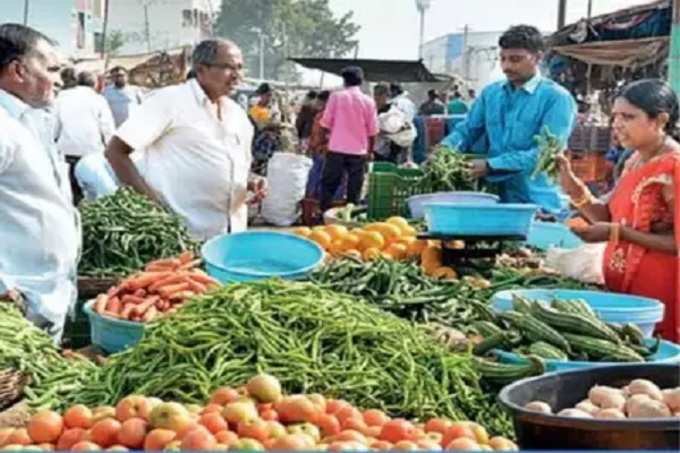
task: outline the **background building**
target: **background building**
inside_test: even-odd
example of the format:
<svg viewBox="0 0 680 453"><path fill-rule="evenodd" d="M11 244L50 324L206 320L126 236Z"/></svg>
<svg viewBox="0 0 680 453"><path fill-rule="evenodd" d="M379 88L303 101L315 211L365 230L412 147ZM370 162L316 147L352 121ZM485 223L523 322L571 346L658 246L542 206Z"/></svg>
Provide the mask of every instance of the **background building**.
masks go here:
<svg viewBox="0 0 680 453"><path fill-rule="evenodd" d="M7 22L24 23L42 32L59 43L60 48L66 56L77 58L89 58L95 56L101 36L106 0L0 0L0 23Z"/></svg>
<svg viewBox="0 0 680 453"><path fill-rule="evenodd" d="M479 90L491 81L497 80L503 77L498 58L498 40L502 32L460 32L446 35L427 42L423 46L423 62L432 73L455 74L468 81L473 88Z"/></svg>
<svg viewBox="0 0 680 453"><path fill-rule="evenodd" d="M108 32L121 32L125 43L116 53L123 55L144 53L152 51L173 49L188 45L192 45L212 35L212 24L215 13L211 0L112 0L109 9Z"/></svg>

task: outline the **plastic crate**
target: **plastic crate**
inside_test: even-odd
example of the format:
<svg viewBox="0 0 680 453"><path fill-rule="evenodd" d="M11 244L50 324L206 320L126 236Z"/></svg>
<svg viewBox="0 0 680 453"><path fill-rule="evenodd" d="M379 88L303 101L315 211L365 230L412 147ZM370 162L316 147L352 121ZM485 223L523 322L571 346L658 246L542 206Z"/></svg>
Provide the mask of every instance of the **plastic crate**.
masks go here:
<svg viewBox="0 0 680 453"><path fill-rule="evenodd" d="M373 163L369 174L367 218L372 219L382 219L396 215L408 217L409 213L407 199L411 196L429 192L428 188L424 187L423 180L424 173L419 169L411 169L399 168L392 163L378 162Z"/></svg>

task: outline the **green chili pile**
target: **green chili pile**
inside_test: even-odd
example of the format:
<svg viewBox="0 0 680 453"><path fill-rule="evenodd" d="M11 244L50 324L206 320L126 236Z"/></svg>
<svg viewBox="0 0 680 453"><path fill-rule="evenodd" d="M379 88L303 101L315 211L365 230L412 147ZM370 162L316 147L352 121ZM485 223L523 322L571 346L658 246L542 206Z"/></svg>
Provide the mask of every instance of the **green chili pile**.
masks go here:
<svg viewBox="0 0 680 453"><path fill-rule="evenodd" d="M467 165L470 160L470 156L456 151L445 146L439 146L434 149L422 168L424 172L423 183L431 192L452 191L469 191L476 190L476 180L471 176Z"/></svg>
<svg viewBox="0 0 680 453"><path fill-rule="evenodd" d="M224 385L239 385L255 373L265 372L278 376L287 392L294 393L318 392L330 397L344 398L358 407L376 407L394 415L408 417L447 416L459 420L476 420L495 433L508 434L511 428L507 418L481 389L478 376L470 354L450 354L414 325L356 299L307 283L272 280L229 285L193 301L171 317L149 326L143 339L133 348L110 357L95 381L76 396L76 402L90 405L112 403L129 394L141 394L185 402L203 402L215 388Z"/></svg>
<svg viewBox="0 0 680 453"><path fill-rule="evenodd" d="M75 356L71 358L65 358L49 336L25 319L16 307L7 303L0 303L0 369L11 368L19 371L28 376L28 382L23 390L31 407L46 407L58 410L65 409L64 401L74 393L79 391L85 382L90 381L95 374L97 366L88 360Z"/></svg>
<svg viewBox="0 0 680 453"><path fill-rule="evenodd" d="M140 269L149 261L177 255L186 250L196 250L196 244L191 240L181 218L170 213L143 195L137 193L130 189L119 189L115 194L92 201L85 201L80 204L83 235L83 252L79 267L80 274L99 277L111 277L127 275Z"/></svg>

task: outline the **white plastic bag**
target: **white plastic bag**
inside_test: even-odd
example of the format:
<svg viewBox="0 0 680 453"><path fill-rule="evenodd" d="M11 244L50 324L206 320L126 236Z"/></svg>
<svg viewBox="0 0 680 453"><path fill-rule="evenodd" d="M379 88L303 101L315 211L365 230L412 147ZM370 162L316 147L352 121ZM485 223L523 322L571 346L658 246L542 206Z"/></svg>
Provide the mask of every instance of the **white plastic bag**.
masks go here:
<svg viewBox="0 0 680 453"><path fill-rule="evenodd" d="M545 262L547 266L560 272L563 276L575 279L585 283L600 284L604 284L603 265L604 253L606 248L607 242L601 243L593 243L585 244L575 249L550 248L547 252Z"/></svg>
<svg viewBox="0 0 680 453"><path fill-rule="evenodd" d="M261 215L267 222L277 226L290 226L296 221L300 214L299 210L300 202L304 199L309 172L312 166L312 160L307 157L292 153L276 152L268 162L267 170L268 196L263 200Z"/></svg>

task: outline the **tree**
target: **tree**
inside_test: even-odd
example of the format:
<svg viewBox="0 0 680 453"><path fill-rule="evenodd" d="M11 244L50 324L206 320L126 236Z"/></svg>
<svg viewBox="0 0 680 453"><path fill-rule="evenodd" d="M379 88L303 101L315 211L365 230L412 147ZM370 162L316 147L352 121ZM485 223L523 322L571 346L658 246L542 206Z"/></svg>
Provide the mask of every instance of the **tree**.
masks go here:
<svg viewBox="0 0 680 453"><path fill-rule="evenodd" d="M223 0L220 14L215 25L215 29L218 35L231 39L241 47L250 74L259 74L259 34L256 28L261 29L265 37L264 53L265 57L265 78L293 80L297 77L293 64L286 59L293 56L338 58L345 55L357 46L357 41L353 39L360 27L352 21L353 12L349 12L341 17L335 17L329 6L329 0Z"/></svg>

